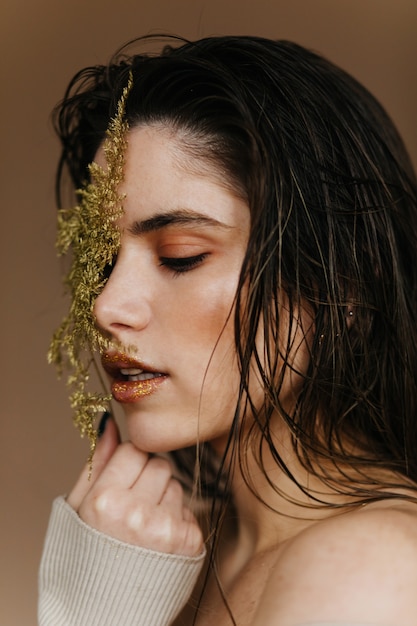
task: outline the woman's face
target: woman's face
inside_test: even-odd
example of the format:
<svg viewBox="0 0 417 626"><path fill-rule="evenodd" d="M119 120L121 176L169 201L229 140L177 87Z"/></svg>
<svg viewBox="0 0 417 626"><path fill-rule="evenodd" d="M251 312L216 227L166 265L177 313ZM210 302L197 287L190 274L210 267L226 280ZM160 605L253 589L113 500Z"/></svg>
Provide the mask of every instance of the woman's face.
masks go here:
<svg viewBox="0 0 417 626"><path fill-rule="evenodd" d="M233 193L222 173L206 162L193 159L182 150L180 138L168 129L157 126L140 126L129 131L124 181L119 192L125 194L123 215L120 221L121 245L117 260L107 284L95 304L96 323L113 339L126 347L122 354L118 348L103 356L103 363L109 374L113 395L123 406L126 415L128 436L136 446L149 452L161 452L195 444L197 440L221 441L228 435L237 399L239 376L234 345L233 302L249 232L249 210L245 201ZM105 167L103 156L100 151L96 160Z"/></svg>

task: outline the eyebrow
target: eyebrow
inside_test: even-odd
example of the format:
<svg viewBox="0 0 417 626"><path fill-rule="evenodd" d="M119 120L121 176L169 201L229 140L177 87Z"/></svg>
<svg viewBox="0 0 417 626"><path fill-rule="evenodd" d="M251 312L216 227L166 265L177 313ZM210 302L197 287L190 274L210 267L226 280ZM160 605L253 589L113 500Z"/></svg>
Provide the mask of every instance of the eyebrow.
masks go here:
<svg viewBox="0 0 417 626"><path fill-rule="evenodd" d="M226 229L231 229L233 227L208 216L194 211L183 209L172 211L159 213L145 220L135 220L128 228L129 232L134 235L140 235L157 231L172 225L187 226L205 226Z"/></svg>

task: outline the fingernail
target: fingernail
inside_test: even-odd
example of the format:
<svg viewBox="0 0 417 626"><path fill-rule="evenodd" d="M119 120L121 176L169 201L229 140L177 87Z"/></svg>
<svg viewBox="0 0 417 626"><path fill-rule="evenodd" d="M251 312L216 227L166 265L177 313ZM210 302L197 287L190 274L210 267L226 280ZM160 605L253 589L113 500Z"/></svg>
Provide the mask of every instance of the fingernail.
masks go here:
<svg viewBox="0 0 417 626"><path fill-rule="evenodd" d="M111 416L111 412L105 411L102 416L97 429L97 435L99 439L103 434L105 430L108 420Z"/></svg>

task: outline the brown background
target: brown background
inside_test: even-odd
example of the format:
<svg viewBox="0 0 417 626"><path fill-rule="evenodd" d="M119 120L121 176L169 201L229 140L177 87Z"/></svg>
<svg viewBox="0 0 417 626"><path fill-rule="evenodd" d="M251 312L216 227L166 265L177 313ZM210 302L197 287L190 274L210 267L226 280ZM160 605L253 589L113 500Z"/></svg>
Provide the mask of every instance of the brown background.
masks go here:
<svg viewBox="0 0 417 626"><path fill-rule="evenodd" d="M379 97L397 123L415 162L417 158L416 108L417 102L417 0L10 0L0 0L1 92L0 130L1 266L1 367L0 478L1 482L0 625L29 626L36 624L37 569L52 497L68 489L87 453L87 442L81 442L72 424L64 384L56 381L55 372L47 366L45 356L51 332L57 325L64 309L59 266L54 253L55 223L53 189L53 175L58 148L49 124L49 111L62 94L68 80L81 66L105 61L114 49L134 36L152 31L167 31L193 38L215 34L252 34L291 39L320 51L355 75Z"/></svg>

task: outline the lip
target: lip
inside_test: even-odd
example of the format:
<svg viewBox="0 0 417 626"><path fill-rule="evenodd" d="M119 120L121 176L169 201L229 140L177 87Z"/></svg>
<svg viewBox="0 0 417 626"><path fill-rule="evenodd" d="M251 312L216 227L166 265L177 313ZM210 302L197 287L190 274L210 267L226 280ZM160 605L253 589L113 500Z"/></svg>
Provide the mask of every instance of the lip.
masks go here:
<svg viewBox="0 0 417 626"><path fill-rule="evenodd" d="M108 352L102 354L101 361L104 369L111 379L111 391L115 400L121 403L134 403L145 397L153 394L166 379L167 375L142 362L122 353ZM133 380L128 377L122 370L141 370L133 374L135 376L142 375L149 376L145 379Z"/></svg>

